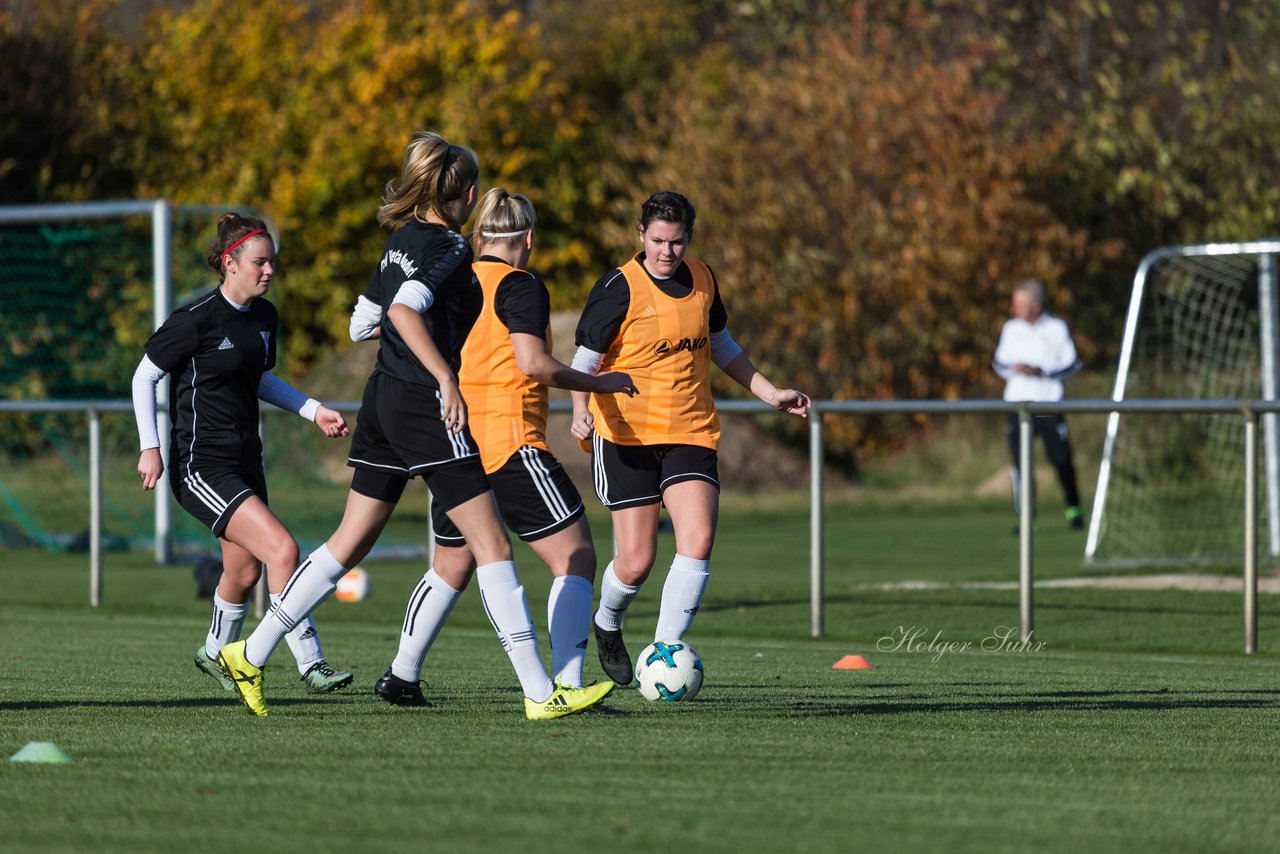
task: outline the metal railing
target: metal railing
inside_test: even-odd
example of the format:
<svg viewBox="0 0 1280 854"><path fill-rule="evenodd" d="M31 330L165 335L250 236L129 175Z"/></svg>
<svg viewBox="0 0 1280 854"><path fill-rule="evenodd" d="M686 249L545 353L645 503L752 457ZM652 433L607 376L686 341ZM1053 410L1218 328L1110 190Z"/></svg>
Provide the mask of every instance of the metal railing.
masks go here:
<svg viewBox="0 0 1280 854"><path fill-rule="evenodd" d="M1258 422L1260 414L1280 412L1280 401L1217 399L1209 400L1155 399L1151 400L1066 400L1050 403L1013 403L995 400L839 401L814 401L809 420L810 498L810 635L818 638L824 634L825 557L824 553L823 418L827 415L907 415L1018 414L1020 442L1019 605L1021 639L1030 640L1034 632L1032 490L1032 416L1057 413L1134 413L1157 414L1184 413L1239 413L1245 425L1243 559L1243 617L1244 653L1257 650L1258 539ZM102 502L101 415L105 412L132 412L129 401L79 401L0 401L0 412L84 412L88 419L90 488L89 507L90 604L96 606L102 602ZM720 400L715 403L722 413L770 414L776 411L759 401ZM346 413L359 410L358 400L327 404ZM550 403L553 412L569 412L570 402L561 400ZM266 405L262 412L283 412Z"/></svg>

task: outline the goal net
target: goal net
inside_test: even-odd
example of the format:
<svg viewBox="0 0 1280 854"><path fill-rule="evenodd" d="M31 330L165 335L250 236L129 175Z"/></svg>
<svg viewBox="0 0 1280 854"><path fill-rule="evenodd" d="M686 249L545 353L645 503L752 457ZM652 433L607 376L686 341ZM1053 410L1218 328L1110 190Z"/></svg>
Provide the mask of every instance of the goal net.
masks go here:
<svg viewBox="0 0 1280 854"><path fill-rule="evenodd" d="M137 201L0 207L0 334L6 354L0 365L0 398L24 401L129 400L131 376L158 316L215 284L202 257L224 209ZM87 550L89 468L86 416L80 411L0 413L0 439L4 462L0 470L0 546L38 546ZM136 427L131 413L109 413L102 418L104 538L106 548L152 544L155 537L155 503L138 489ZM170 534L176 543L195 543L207 549L208 533L179 514L172 514Z"/></svg>
<svg viewBox="0 0 1280 854"><path fill-rule="evenodd" d="M1280 240L1253 243L1176 247L1154 251L1143 260L1135 279L1112 399L1275 399L1277 395L1277 308L1275 264ZM1244 421L1239 413L1110 414L1085 554L1087 563L1108 566L1205 564L1235 562L1242 550L1245 438ZM1267 474L1261 481L1267 507L1269 544L1273 554L1280 543L1280 513L1276 508L1277 433L1274 414L1261 418Z"/></svg>

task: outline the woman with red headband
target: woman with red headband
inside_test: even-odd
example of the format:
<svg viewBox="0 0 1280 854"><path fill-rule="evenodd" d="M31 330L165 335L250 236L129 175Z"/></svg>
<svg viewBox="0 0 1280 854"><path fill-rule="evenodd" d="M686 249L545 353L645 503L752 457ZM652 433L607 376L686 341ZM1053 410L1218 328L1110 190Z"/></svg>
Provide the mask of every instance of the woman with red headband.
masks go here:
<svg viewBox="0 0 1280 854"><path fill-rule="evenodd" d="M155 488L165 470L156 423L156 384L171 373L169 484L180 505L215 534L221 544L223 572L213 599L213 615L205 643L195 652L195 666L234 691L216 661L222 646L238 639L248 610L249 595L265 563L269 588L275 600L298 564L299 548L292 535L268 507L260 437L258 399L265 400L314 422L328 438L348 435L344 416L297 391L271 372L276 362L278 313L266 296L276 265L275 243L262 220L230 213L221 216L207 263L219 280L218 288L173 313L149 339L133 380L133 399L142 450L137 470L144 490ZM290 640L307 691L326 693L351 683L353 673L334 670L323 657L315 625L309 619L298 625Z"/></svg>

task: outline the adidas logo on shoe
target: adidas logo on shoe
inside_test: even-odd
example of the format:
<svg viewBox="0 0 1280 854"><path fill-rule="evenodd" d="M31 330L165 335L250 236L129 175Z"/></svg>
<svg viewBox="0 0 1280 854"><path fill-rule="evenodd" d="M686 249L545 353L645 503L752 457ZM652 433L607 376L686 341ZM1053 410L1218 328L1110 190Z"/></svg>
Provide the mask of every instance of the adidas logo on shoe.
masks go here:
<svg viewBox="0 0 1280 854"><path fill-rule="evenodd" d="M230 341L228 337L224 337L224 338L218 347L218 350L223 350L234 349L234 344Z"/></svg>

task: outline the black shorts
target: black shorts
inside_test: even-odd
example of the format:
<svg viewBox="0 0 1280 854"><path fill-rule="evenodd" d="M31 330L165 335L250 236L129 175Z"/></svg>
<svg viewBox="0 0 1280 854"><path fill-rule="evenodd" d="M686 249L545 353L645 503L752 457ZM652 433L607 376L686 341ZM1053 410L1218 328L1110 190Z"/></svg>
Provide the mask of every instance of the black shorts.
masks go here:
<svg viewBox="0 0 1280 854"><path fill-rule="evenodd" d="M554 456L547 451L526 445L518 450L500 469L488 476L504 522L523 541L530 542L552 535L572 525L584 512L583 502L571 479ZM434 494L431 509L434 534L439 545L459 547L465 544L465 539L445 513L448 508L436 500Z"/></svg>
<svg viewBox="0 0 1280 854"><path fill-rule="evenodd" d="M265 503L268 499L265 475L260 459L252 463L244 462L237 464L201 463L180 460L168 470L170 486L173 494L182 508L221 538L235 510L249 497L256 495Z"/></svg>
<svg viewBox="0 0 1280 854"><path fill-rule="evenodd" d="M682 444L669 444L634 446L612 444L597 434L593 437L592 467L596 495L606 508L614 510L659 503L666 488L678 483L691 480L707 480L719 490L717 451L705 447Z"/></svg>
<svg viewBox="0 0 1280 854"><path fill-rule="evenodd" d="M421 475L434 468L450 465L472 456L478 464L478 451L469 429L454 433L446 429L442 420L439 390L428 386L405 382L376 372L367 382L350 447L348 465L354 468L393 474L406 478Z"/></svg>
<svg viewBox="0 0 1280 854"><path fill-rule="evenodd" d="M427 469L421 474L430 492L433 510L438 503L444 511L457 506L477 496L492 490L478 457L464 458L452 464ZM409 478L397 473L367 469L358 469L353 473L351 488L356 493L381 501L398 503L408 482Z"/></svg>

